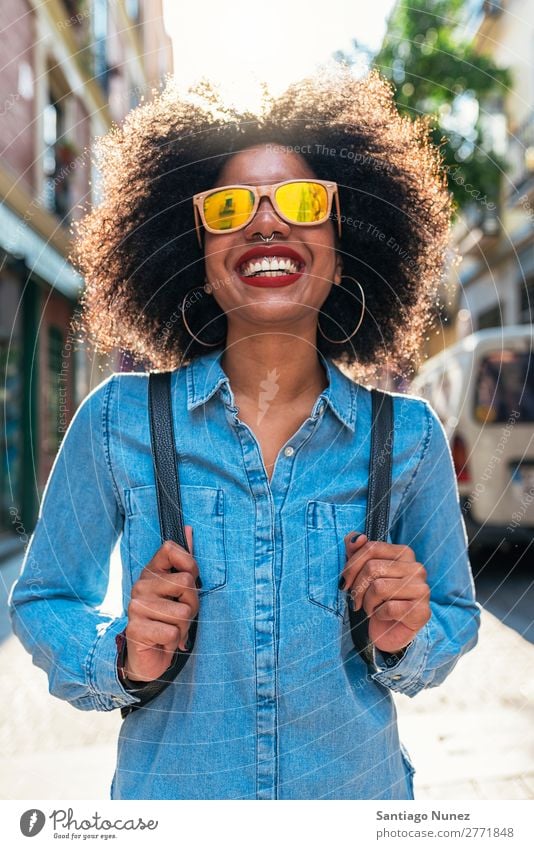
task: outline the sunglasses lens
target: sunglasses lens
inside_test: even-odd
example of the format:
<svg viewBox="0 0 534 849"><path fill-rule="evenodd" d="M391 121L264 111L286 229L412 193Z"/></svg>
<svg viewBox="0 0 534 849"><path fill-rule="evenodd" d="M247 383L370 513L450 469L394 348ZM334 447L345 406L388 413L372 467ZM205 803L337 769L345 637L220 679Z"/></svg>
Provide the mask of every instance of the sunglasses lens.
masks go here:
<svg viewBox="0 0 534 849"><path fill-rule="evenodd" d="M227 188L220 191L216 191L205 198L203 209L206 222L212 229L220 231L231 230L243 225L250 217L254 204L254 193L244 188Z"/></svg>
<svg viewBox="0 0 534 849"><path fill-rule="evenodd" d="M275 197L280 210L291 221L304 224L318 222L324 220L328 214L328 194L326 188L321 184L311 181L300 181L282 185L276 190Z"/></svg>

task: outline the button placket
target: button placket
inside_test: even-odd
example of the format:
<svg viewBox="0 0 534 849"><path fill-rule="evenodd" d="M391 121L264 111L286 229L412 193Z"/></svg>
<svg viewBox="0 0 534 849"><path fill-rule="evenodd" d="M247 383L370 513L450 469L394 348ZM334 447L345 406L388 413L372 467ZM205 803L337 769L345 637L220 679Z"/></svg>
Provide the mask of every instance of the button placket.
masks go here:
<svg viewBox="0 0 534 849"><path fill-rule="evenodd" d="M255 547L255 572L256 594L255 624L256 636L255 642L257 675L256 682L256 739L258 760L256 774L258 799L278 799L278 778L276 766L276 753L278 746L277 644L279 639L278 583L283 553L275 543L273 521L282 508L288 492L292 469L292 463L283 460L294 458L298 450L311 437L318 425L322 409L307 418L291 439L291 444L285 446L277 459L272 478L269 482L258 440L250 427L239 419L238 410L224 386L223 394L229 419L236 430L242 446L245 471L256 503L257 517ZM256 456L260 461L260 466L253 460Z"/></svg>
<svg viewBox="0 0 534 849"><path fill-rule="evenodd" d="M228 417L241 445L245 473L254 501L256 513L254 544L254 572L255 594L254 622L255 636L254 642L256 677L255 687L256 695L256 799L277 799L277 781L276 762L278 717L276 656L275 647L275 636L277 632L275 594L274 500L258 442L251 428L239 419L238 410L225 393L227 400L225 404Z"/></svg>

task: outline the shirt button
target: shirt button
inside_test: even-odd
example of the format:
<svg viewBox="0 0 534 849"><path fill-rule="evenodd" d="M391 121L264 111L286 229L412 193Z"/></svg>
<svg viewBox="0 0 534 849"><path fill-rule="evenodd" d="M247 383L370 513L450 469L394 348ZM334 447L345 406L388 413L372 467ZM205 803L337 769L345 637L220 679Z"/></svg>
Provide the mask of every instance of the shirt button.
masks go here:
<svg viewBox="0 0 534 849"><path fill-rule="evenodd" d="M294 453L294 449L292 446L288 446L284 449L284 453L286 457L289 457L293 455Z"/></svg>
<svg viewBox="0 0 534 849"><path fill-rule="evenodd" d="M394 675L392 677L393 680L400 680L402 676L398 674Z"/></svg>

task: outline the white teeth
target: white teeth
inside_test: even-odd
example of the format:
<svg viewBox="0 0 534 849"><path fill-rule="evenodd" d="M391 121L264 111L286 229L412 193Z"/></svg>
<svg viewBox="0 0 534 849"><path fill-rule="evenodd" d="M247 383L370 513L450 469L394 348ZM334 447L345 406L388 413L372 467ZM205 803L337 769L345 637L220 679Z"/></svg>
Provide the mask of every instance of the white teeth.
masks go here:
<svg viewBox="0 0 534 849"><path fill-rule="evenodd" d="M253 259L243 264L240 269L240 273L244 276L253 276L258 275L271 277L291 273L297 273L299 269L298 263L287 257L265 257L261 259Z"/></svg>

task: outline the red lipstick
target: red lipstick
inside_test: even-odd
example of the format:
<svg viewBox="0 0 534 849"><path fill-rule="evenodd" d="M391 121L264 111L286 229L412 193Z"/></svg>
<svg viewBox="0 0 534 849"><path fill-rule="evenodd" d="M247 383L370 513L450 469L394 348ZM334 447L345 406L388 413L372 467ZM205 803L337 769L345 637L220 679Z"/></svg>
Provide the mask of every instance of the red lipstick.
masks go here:
<svg viewBox="0 0 534 849"><path fill-rule="evenodd" d="M299 279L305 268L305 260L296 250L281 244L270 244L272 245L256 246L243 253L236 262L235 270L240 279L248 285L259 287L279 287L289 285ZM281 267L276 274L266 273L277 269L269 268L259 268L263 261L273 257L278 257L282 260Z"/></svg>

